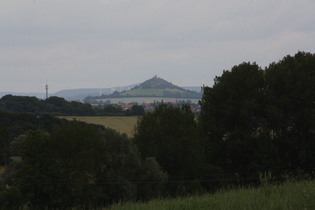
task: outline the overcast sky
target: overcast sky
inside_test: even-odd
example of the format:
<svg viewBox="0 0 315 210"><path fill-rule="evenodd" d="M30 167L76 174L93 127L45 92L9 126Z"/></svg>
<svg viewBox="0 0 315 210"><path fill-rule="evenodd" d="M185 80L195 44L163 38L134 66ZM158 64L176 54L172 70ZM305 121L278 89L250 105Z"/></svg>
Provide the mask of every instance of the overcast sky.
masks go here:
<svg viewBox="0 0 315 210"><path fill-rule="evenodd" d="M223 70L227 70L245 61L255 62L263 68L273 62L277 62L288 54L293 55L299 51L315 53L315 0L173 0L0 0L0 91L31 92L43 92L47 80L51 94L63 89L86 88L105 88L140 83L156 75L179 86L212 86L214 77L221 75Z"/></svg>

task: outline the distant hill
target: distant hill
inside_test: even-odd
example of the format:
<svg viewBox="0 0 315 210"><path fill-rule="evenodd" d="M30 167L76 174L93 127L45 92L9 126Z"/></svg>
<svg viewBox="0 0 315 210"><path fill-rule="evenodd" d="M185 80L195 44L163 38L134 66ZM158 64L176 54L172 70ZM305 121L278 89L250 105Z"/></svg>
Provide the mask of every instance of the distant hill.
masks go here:
<svg viewBox="0 0 315 210"><path fill-rule="evenodd" d="M53 94L50 94L53 96L62 97L69 101L81 101L87 97L88 96L94 96L109 95L115 91L117 90L119 91L123 91L128 90L136 86L138 84L132 84L134 85L129 85L125 86L108 88L88 88L72 89L68 89L59 91Z"/></svg>
<svg viewBox="0 0 315 210"><path fill-rule="evenodd" d="M198 93L201 93L202 90L202 86L183 86L182 88L186 89L184 90L194 91Z"/></svg>
<svg viewBox="0 0 315 210"><path fill-rule="evenodd" d="M49 96L54 96L61 97L69 101L83 101L87 96L96 97L107 97L111 95L115 92L121 93L120 97L125 97L128 93L130 97L131 96L139 95L144 96L154 95L159 97L163 96L163 91L169 91L175 93L178 95L182 95L185 91L192 92L200 94L192 98L201 98L201 86L196 86L180 87L172 84L163 79L157 77L153 77L153 78L141 83L119 87L103 88L90 88L68 89L63 90L53 93L49 93ZM0 98L4 96L9 94L17 96L34 96L40 99L44 99L45 95L44 90L42 93L38 92L31 93L23 92L0 92Z"/></svg>
<svg viewBox="0 0 315 210"><path fill-rule="evenodd" d="M129 90L127 90L120 92L116 91L110 95L94 96L96 97L90 96L85 99L85 102L91 102L98 99L104 100L114 98L118 98L141 97L161 97L181 99L200 99L202 96L201 92L191 91L193 90L188 90L173 84L156 76L134 87ZM201 90L201 86L199 89Z"/></svg>
<svg viewBox="0 0 315 210"><path fill-rule="evenodd" d="M139 85L133 88L134 89L177 89L182 91L186 91L184 89L178 86L174 85L171 83L163 79L156 76L154 76L154 77L148 80L147 80Z"/></svg>
<svg viewBox="0 0 315 210"><path fill-rule="evenodd" d="M178 95L185 92L186 90L167 81L163 79L156 76L144 82L128 91L122 92L120 95L123 97L129 96L134 97L142 96L140 97L149 96L160 96L162 97L167 95L165 94L176 94Z"/></svg>
<svg viewBox="0 0 315 210"><path fill-rule="evenodd" d="M138 84L134 84L132 85L124 86L120 87L104 88L87 88L71 89L67 89L63 90L53 93L49 93L49 97L54 96L61 97L69 101L81 101L87 97L88 96L93 96L108 95L112 93L117 90L120 91L128 90L132 88ZM0 98L6 95L23 96L30 96L30 97L34 96L40 99L45 99L45 94L44 92L40 93L39 92L35 93L13 92L0 92Z"/></svg>
<svg viewBox="0 0 315 210"><path fill-rule="evenodd" d="M67 89L59 91L55 93L51 94L51 96L55 96L64 98L69 101L82 101L85 97L90 96L98 96L104 94L106 95L111 94L112 90L111 88L82 88L78 89Z"/></svg>

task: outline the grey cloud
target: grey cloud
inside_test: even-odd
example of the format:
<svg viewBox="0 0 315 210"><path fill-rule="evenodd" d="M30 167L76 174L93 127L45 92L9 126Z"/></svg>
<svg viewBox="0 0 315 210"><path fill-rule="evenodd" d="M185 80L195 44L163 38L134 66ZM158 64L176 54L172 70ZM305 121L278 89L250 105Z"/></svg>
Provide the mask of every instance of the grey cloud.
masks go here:
<svg viewBox="0 0 315 210"><path fill-rule="evenodd" d="M24 89L37 90L39 83L48 79L54 84L56 91L63 88L94 87L100 84L127 84L140 82L157 74L174 83L180 83L184 85L211 85L214 77L221 74L223 69L227 69L244 61L256 61L260 65L264 66L273 61L280 59L285 55L295 53L299 50L314 51L312 43L315 38L315 27L313 11L315 7L315 2L308 0L281 0L277 1L243 0L238 1L222 0L176 0L172 1L162 0L158 1L136 0L95 0L91 1L81 0L56 0L52 1L34 0L9 0L0 2L0 64L1 72L11 72L0 78L2 88L9 90L22 88L17 84L27 83Z"/></svg>

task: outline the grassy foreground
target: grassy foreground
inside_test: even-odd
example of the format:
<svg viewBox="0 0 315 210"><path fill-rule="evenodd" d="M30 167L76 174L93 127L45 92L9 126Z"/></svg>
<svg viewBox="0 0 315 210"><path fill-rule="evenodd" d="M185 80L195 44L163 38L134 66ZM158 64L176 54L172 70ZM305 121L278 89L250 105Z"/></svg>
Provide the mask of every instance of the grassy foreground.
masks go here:
<svg viewBox="0 0 315 210"><path fill-rule="evenodd" d="M218 210L236 209L261 210L279 209L284 210L292 209L297 210L301 209L306 210L310 210L315 209L315 181L303 181L297 182L289 181L281 185L266 185L259 188L243 188L227 191L222 191L212 195L204 195L198 196L198 195L185 198L155 200L145 203L120 203L115 205L110 208L112 210L164 210L168 209L177 210L188 210L205 209L209 210L213 209Z"/></svg>
<svg viewBox="0 0 315 210"><path fill-rule="evenodd" d="M132 137L134 133L134 126L136 125L137 119L139 117L133 116L60 116L60 118L65 118L63 119L71 120L75 119L79 121L82 121L87 123L98 124L114 129L122 133L126 133L129 137Z"/></svg>

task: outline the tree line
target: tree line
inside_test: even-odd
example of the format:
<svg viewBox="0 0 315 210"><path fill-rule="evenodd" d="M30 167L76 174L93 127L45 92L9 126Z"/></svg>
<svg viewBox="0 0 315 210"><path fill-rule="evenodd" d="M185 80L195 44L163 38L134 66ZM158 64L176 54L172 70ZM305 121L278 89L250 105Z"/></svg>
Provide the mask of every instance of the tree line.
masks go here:
<svg viewBox="0 0 315 210"><path fill-rule="evenodd" d="M113 93L109 95L93 96L87 96L83 101L86 103L96 104L101 102L99 101L105 101L106 104L106 100L116 98L131 98L146 97L150 97L154 98L158 97L163 98L169 98L188 99L200 99L202 95L202 93L194 92L196 91L187 90L180 92L182 91L176 91L164 90L159 94L155 94L135 95L131 95L125 92L128 92L126 91L120 92L116 91Z"/></svg>
<svg viewBox="0 0 315 210"><path fill-rule="evenodd" d="M104 127L75 122L60 122L51 117L52 123L42 123L38 126L27 128L14 137L9 137L14 130L6 124L0 126L1 142L7 142L9 154L6 158L7 162L6 171L2 177L0 191L0 204L2 208L11 208L25 205L31 208L68 208L72 207L87 208L96 208L124 200L144 201L155 197L185 195L196 192L212 192L226 186L236 185L259 184L259 174L269 171L277 181L285 176L307 174L314 177L315 153L315 54L299 52L293 56L289 55L263 69L255 63L243 63L224 71L221 76L216 77L213 87L203 87L203 95L200 103L201 111L197 119L188 105L175 106L162 103L152 111L138 118L133 138L129 138L125 135Z"/></svg>
<svg viewBox="0 0 315 210"><path fill-rule="evenodd" d="M203 87L203 97L200 103L202 107L199 120L200 130L206 142L206 158L208 162L223 169L228 174L237 174L243 177L253 177L257 172L270 170L277 174L282 174L283 172L294 173L301 171L312 174L315 169L315 74L315 54L299 52L293 56L288 55L278 62L272 63L263 70L255 63L243 63L234 67L229 71L224 71L221 77L216 77L214 87Z"/></svg>
<svg viewBox="0 0 315 210"><path fill-rule="evenodd" d="M85 209L102 207L121 200L143 199L157 196L167 179L167 175L160 167L154 158L141 159L137 148L127 136L101 126L95 126L75 121L71 121L59 126L55 126L50 131L44 128L33 130L29 130L26 134L20 135L11 142L10 149L11 159L1 180L0 195L0 207L4 209L18 209L24 206L31 209L43 209L47 208L64 209L75 207Z"/></svg>
<svg viewBox="0 0 315 210"><path fill-rule="evenodd" d="M131 109L127 110L123 110L120 106L109 104L102 106L97 106L95 107L88 103L83 103L75 101L68 101L63 98L52 96L44 100L39 99L35 97L6 95L0 99L0 112L17 113L31 113L40 116L46 115L59 116L114 116L118 115L120 116L129 115L138 116L144 114L144 110L143 106L135 104Z"/></svg>

